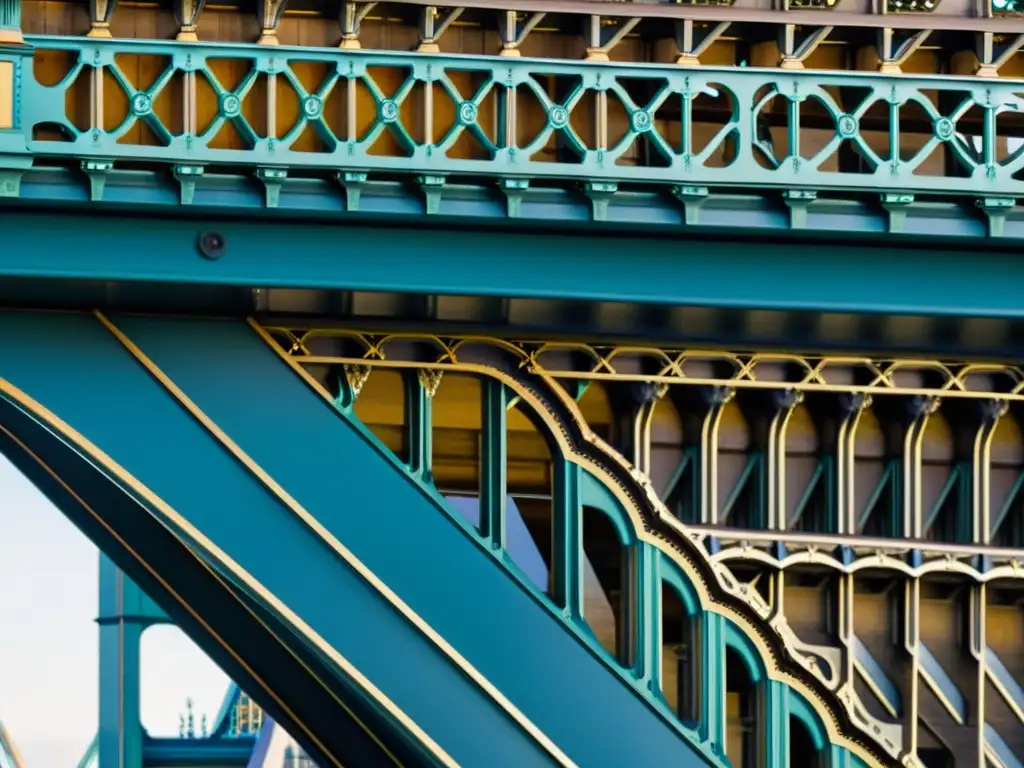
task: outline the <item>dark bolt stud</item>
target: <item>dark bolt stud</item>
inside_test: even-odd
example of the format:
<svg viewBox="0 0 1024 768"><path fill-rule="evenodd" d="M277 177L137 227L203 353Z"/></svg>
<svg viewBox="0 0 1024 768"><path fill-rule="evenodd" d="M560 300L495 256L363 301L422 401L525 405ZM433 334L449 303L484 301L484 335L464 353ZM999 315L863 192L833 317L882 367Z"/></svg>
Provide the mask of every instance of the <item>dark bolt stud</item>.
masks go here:
<svg viewBox="0 0 1024 768"><path fill-rule="evenodd" d="M207 231L200 234L197 240L197 248L200 254L204 257L211 260L215 260L223 256L226 249L226 239L224 235L215 231Z"/></svg>

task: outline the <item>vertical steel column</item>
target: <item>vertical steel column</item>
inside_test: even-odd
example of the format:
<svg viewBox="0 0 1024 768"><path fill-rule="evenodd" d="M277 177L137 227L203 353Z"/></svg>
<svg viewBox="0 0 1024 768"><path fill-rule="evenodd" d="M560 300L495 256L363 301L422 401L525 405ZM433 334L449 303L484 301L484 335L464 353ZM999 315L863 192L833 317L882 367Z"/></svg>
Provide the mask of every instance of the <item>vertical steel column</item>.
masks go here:
<svg viewBox="0 0 1024 768"><path fill-rule="evenodd" d="M763 759L757 762L769 766L786 766L790 761L789 706L789 689L784 683L766 678L761 685L762 691L760 697L764 726ZM798 761L805 761L808 756L801 756Z"/></svg>
<svg viewBox="0 0 1024 768"><path fill-rule="evenodd" d="M984 757L986 744L985 725L986 720L987 658L987 639L986 624L987 602L987 585L982 583L972 586L969 598L969 651L977 662L976 697L977 754Z"/></svg>
<svg viewBox="0 0 1024 768"><path fill-rule="evenodd" d="M496 379L486 378L482 382L482 408L481 485L480 533L489 543L492 550L501 551L506 544L507 476L507 416L508 396L506 386Z"/></svg>
<svg viewBox="0 0 1024 768"><path fill-rule="evenodd" d="M634 557L636 566L633 570L636 610L629 613L630 633L634 640L634 670L642 685L653 693L661 689L661 656L662 648L661 639L662 617L660 563L661 553L647 542L636 542Z"/></svg>
<svg viewBox="0 0 1024 768"><path fill-rule="evenodd" d="M553 464L553 495L554 499L552 545L552 597L563 610L564 617L569 621L583 622L583 581L582 536L581 468L556 451Z"/></svg>
<svg viewBox="0 0 1024 768"><path fill-rule="evenodd" d="M406 411L407 416L408 462L410 472L425 483L432 483L432 399L440 383L441 372L419 369L414 373L408 373L404 376Z"/></svg>
<svg viewBox="0 0 1024 768"><path fill-rule="evenodd" d="M916 754L919 743L918 724L919 700L921 683L920 638L920 616L921 582L920 578L913 578L906 581L904 600L904 647L910 657L909 700L903 714L904 720L905 744L909 753Z"/></svg>
<svg viewBox="0 0 1024 768"><path fill-rule="evenodd" d="M726 723L727 701L725 671L725 636L724 617L706 610L700 617L699 641L700 677L700 690L699 699L701 703L700 722L699 728L701 738L717 746L719 754L724 754L726 742Z"/></svg>
<svg viewBox="0 0 1024 768"><path fill-rule="evenodd" d="M784 390L772 394L770 407L772 411L767 438L767 494L768 498L767 521L767 528L781 531L787 528L787 514L786 441L788 425L794 410L803 400L803 393L792 390Z"/></svg>
<svg viewBox="0 0 1024 768"><path fill-rule="evenodd" d="M99 720L99 768L143 768L143 732L140 700L141 636L148 627L170 622L165 613L133 582L105 556L101 554L99 570L99 676L100 695Z"/></svg>
<svg viewBox="0 0 1024 768"><path fill-rule="evenodd" d="M872 404L871 397L859 394L844 398L840 403L841 419L837 437L836 454L836 504L834 521L836 532L840 534L854 534L857 530L856 481L856 444L857 430L862 414Z"/></svg>
<svg viewBox="0 0 1024 768"><path fill-rule="evenodd" d="M923 503L922 454L923 438L926 431L929 418L938 408L939 400L935 398L914 397L909 404L911 422L905 432L903 458L904 525L902 535L909 538L923 538Z"/></svg>

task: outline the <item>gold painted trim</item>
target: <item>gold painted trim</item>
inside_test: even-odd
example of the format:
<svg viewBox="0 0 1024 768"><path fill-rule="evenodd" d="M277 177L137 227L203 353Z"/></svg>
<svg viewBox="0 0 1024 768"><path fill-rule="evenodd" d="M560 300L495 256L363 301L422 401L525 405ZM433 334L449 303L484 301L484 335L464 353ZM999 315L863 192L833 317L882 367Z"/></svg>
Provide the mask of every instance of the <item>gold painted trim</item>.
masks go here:
<svg viewBox="0 0 1024 768"><path fill-rule="evenodd" d="M445 353L437 362L418 362L370 357L361 358L309 356L295 357L270 335L270 329L285 332L294 340L293 350L305 350L304 343L286 329L264 327L251 317L248 323L293 371L328 402L334 404L330 393L304 369L303 364L323 363L334 364L357 364L402 369L432 368L476 373L501 381L538 414L566 459L587 470L602 481L619 502L631 520L636 540L651 545L673 562L693 585L703 609L727 618L739 627L758 651L764 661L768 678L784 683L804 697L819 714L832 744L845 748L870 765L878 764L872 753L840 731L830 710L821 706L821 700L803 681L783 670L776 655L763 639L759 630L746 616L712 597L703 578L688 559L668 542L649 533L632 501L601 466L574 452L565 435L538 398L507 374L485 365L457 361L456 354L458 347L471 341L488 344L512 351L525 358L525 351L510 342L482 337L468 337L451 346L437 338L414 334L391 334L386 339L434 340ZM584 430L585 439L628 470L626 459L587 427L577 403L555 384L555 377L544 372L530 369L547 383ZM688 528L670 513L654 492L650 482L641 480L641 484L661 521L685 538L692 538ZM738 600L743 599L735 587L719 579L720 586ZM333 331L329 335L365 339L364 335ZM892 753L893 759L899 759L899 754ZM379 351L383 341L374 347Z"/></svg>
<svg viewBox="0 0 1024 768"><path fill-rule="evenodd" d="M465 674L498 704L502 709L561 765L567 768L575 768L573 761L484 676L431 626L424 620L290 494L264 470L208 416L122 331L101 313L97 311L95 317L175 399L285 506L336 553L345 563L355 571L440 650Z"/></svg>
<svg viewBox="0 0 1024 768"><path fill-rule="evenodd" d="M931 359L889 359L854 356L808 356L774 353L743 354L711 350L622 345L597 345L575 342L556 342L525 339L512 340L474 335L441 337L427 333L373 333L335 328L308 328L274 325L265 330L286 335L292 347L285 353L309 364L332 362L338 358L310 354L306 342L315 338L345 338L356 342L364 348L363 363L386 360L386 346L393 342L418 341L433 345L439 353L436 362L459 364L458 354L461 347L472 344L484 344L512 352L531 373L546 374L555 379L579 379L595 381L636 381L650 383L714 386L736 389L787 389L806 392L830 392L994 399L1024 402L1024 367L994 363L948 363ZM594 361L589 371L547 366L542 359L547 353L577 352ZM902 371L931 373L941 377L942 385L930 387L908 387L897 385L894 377ZM616 357L634 358L643 357L660 362L660 369L652 373L634 373L616 369ZM685 365L689 362L726 364L732 369L732 375L709 377L687 375ZM1007 377L1013 384L1007 391L974 389L971 376L993 374ZM836 383L830 379L834 370L846 370L855 367L865 375L867 384ZM759 378L758 367L786 364L799 373L784 379Z"/></svg>
<svg viewBox="0 0 1024 768"><path fill-rule="evenodd" d="M17 444L20 449L40 466L84 509L151 575L204 629L248 674L267 690L268 695L289 715L315 744L327 754L336 768L344 768L308 729L304 722L298 718L288 705L273 692L270 687L265 685L262 679L178 593L113 529L109 526L105 519L86 502L39 456L5 426L0 425L0 431ZM194 556L197 564L204 568L218 581L224 584L223 578L200 558ZM376 737L347 707L344 702L337 701L376 742ZM266 624L243 603L238 603L273 636L278 637ZM8 383L0 378L0 391L13 397L12 393L5 388ZM403 765L378 741L383 750L392 758L396 765ZM175 537L181 539L166 524L161 521ZM287 646L283 646L290 653L294 655ZM295 657L301 665L305 666L301 660ZM332 697L337 698L328 690Z"/></svg>
<svg viewBox="0 0 1024 768"><path fill-rule="evenodd" d="M427 747L441 763L449 768L458 768L458 763L402 710L395 704L358 669L252 576L198 530L185 518L86 438L40 403L4 379L0 379L0 392L17 402L74 443L120 483L144 500L203 550L207 556L217 561L236 578L289 623L313 645L340 668L383 708ZM55 479L67 486L54 474Z"/></svg>

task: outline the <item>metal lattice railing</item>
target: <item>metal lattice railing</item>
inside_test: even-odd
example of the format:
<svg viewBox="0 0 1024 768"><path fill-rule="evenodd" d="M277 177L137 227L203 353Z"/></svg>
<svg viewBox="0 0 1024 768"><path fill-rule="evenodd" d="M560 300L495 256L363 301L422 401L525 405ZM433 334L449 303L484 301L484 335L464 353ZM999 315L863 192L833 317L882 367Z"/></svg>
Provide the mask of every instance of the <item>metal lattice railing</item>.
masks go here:
<svg viewBox="0 0 1024 768"><path fill-rule="evenodd" d="M588 181L600 193L603 184L650 183L687 187L734 186L821 190L870 190L895 193L966 193L980 197L1012 197L1024 190L1024 142L1013 137L1013 116L1024 109L1024 83L951 77L889 77L872 73L674 67L296 48L32 37L36 58L49 50L71 55L69 69L53 86L43 85L33 75L33 60L24 59L18 94L20 126L32 155L167 163L180 166L233 165L279 169L314 169L384 174L414 173L443 180L447 176L484 176L497 179L552 179ZM160 57L164 69L143 88L122 63L125 57ZM217 72L218 61L229 59L246 71L233 85ZM75 119L76 93L88 93L90 119ZM217 144L216 136L229 124L238 138L234 145ZM142 124L152 137L147 144L125 140ZM318 83L297 74L300 66L319 66ZM208 119L200 120L200 89L210 93ZM112 96L127 106L111 120ZM718 107L711 120L700 106L713 101ZM300 136L312 133L316 147L300 146ZM915 134L901 132L901 123L913 119ZM468 136L473 150L456 149ZM40 135L39 127L54 129L58 135Z"/></svg>

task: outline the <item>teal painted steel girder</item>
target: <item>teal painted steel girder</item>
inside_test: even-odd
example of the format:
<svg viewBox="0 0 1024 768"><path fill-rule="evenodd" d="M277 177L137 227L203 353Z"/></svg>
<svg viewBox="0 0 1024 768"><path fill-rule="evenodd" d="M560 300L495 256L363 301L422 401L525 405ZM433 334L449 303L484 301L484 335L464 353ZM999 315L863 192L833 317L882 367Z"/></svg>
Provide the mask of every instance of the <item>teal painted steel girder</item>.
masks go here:
<svg viewBox="0 0 1024 768"><path fill-rule="evenodd" d="M187 184L208 164L244 165L264 169L263 178L273 181L289 169L326 169L349 173L356 184L368 173L419 174L426 189L441 188L449 175L483 175L501 180L512 192L534 179L583 181L594 198L612 193L619 182L671 184L686 196L693 186L771 187L790 190L866 190L907 193L969 194L981 198L1012 198L1024 191L1024 182L1013 178L1024 166L1024 149L1014 149L1001 158L998 114L1024 109L1019 82L943 76L886 76L877 74L731 68L686 69L667 65L617 64L301 48L50 37L30 37L33 47L73 51L77 60L65 78L53 87L42 86L31 73L31 60L6 51L1 55L19 60L17 131L0 133L0 154L25 157L70 157L92 162L98 172L117 159L168 163ZM197 73L218 95L217 113L209 126L196 126L197 133L171 133L154 111L164 89L177 73ZM100 126L76 127L68 113L65 96L74 82L95 69L105 69L123 92L129 107L122 123L109 131ZM282 137L261 136L245 116L244 103L261 75L274 75L288 83L298 98L300 117ZM611 146L589 145L573 126L573 113L591 93L619 102L627 115L628 131ZM421 142L401 109L417 86L429 83L436 99L450 100L456 118L446 134ZM728 99L732 118L702 147L694 136L693 105L699 95ZM148 89L138 89L116 63L117 54L164 56L170 64ZM373 110L345 126L332 124L330 102L358 84L373 94ZM800 115L815 100L831 122L832 137L818 150L801 149ZM511 94L537 102L546 118L533 135L519 144ZM918 152L904 143L898 129L901 113L910 107L926 117L932 134ZM766 111L780 106L788 121L788 155L776 152L758 120ZM871 109L886 114L891 130L888 148L872 147L861 131L861 122ZM249 61L249 71L234 90L222 86L209 64L215 58ZM865 172L830 172L821 168L846 143L860 156ZM658 113L675 101L682 114L681 138L674 144L659 132ZM329 73L317 87L308 91L291 67L296 61L326 63ZM960 175L932 176L920 172L922 161L944 147ZM229 121L249 148L216 150L209 144L219 129ZM447 154L464 133L471 134L487 156L483 159L454 158ZM163 146L139 146L118 141L139 122L147 125ZM403 69L406 78L394 94L374 79L373 67ZM555 135L574 160L542 163L537 154ZM371 147L387 131L404 151L402 158L371 154ZM309 128L324 143L324 152L295 151L292 143ZM564 100L552 100L540 80L559 76L572 84ZM645 165L618 163L641 137L652 160ZM976 109L984 115L980 136L963 135L959 121ZM33 139L33 127L43 123L63 128L67 141ZM462 93L452 79L465 72L481 81L475 92ZM496 98L495 132L481 123L484 101ZM722 168L713 160L731 140L736 146L736 160ZM839 89L860 94L858 104L843 106L832 96ZM650 95L635 96L643 80ZM370 126L361 132L351 127L363 122Z"/></svg>
<svg viewBox="0 0 1024 768"><path fill-rule="evenodd" d="M51 215L9 211L0 213L5 242L0 252L0 276L256 287L281 287L640 303L725 309L973 317L1024 318L1024 302L1017 287L1024 282L1024 262L1002 252L872 247L663 240L635 237L592 237L448 230L442 234L430 230L264 222L195 221L74 215ZM212 262L196 251L196 237L203 230L217 230L226 238L225 256Z"/></svg>
<svg viewBox="0 0 1024 768"><path fill-rule="evenodd" d="M580 189L535 186L521 191L514 203L499 194L487 180L446 185L434 210L427 214L423 191L412 184L383 180L368 180L353 199L337 181L293 177L284 179L271 197L238 168L233 174L208 172L196 181L191 203L183 206L175 179L157 171L112 169L104 174L102 188L96 187L86 175L68 168L34 167L21 174L17 195L7 198L8 204L86 209L102 208L162 215L196 211L209 215L360 221L386 220L395 224L558 229L592 234L594 230L682 236L719 234L731 237L829 238L841 231L858 240L885 239L893 244L924 241L967 244L981 240L986 248L1024 239L1024 211L1020 207L990 211L987 217L970 198L904 201L895 206L881 200L817 198L796 211L784 205L783 193L777 190L720 190L682 201L672 195L668 187L620 190L602 202L601 219L595 219L595 203Z"/></svg>
<svg viewBox="0 0 1024 768"><path fill-rule="evenodd" d="M324 526L323 534L308 526L198 422L94 319L78 315L0 314L0 326L18 327L19 344L41 343L28 359L5 356L0 376L62 416L196 527L223 555L204 545L200 555L224 577L209 595L211 601L227 586L249 598L242 601L278 639L293 631L289 646L306 662L321 660L313 670L327 685L341 675L325 648L342 655L463 765L547 765L547 754L497 703L329 546L326 533L345 545L581 765L637 760L650 763L668 755L680 767L708 763L686 732L608 666L502 569L429 497L308 386L244 323L184 319L120 318L115 321L205 414ZM88 478L89 504L104 511L103 494L133 502L137 528L126 532L120 507L103 513L113 529L130 538L148 536L149 523L160 521L198 550L197 539L146 500L142 504L79 467L68 457L57 473L76 487ZM0 422L54 464L66 444L17 407L0 399ZM211 574L203 564L164 561L178 581ZM53 367L83 371L73 394L60 396ZM244 661L263 650L237 637L230 648ZM307 625L304 629L269 605L271 593ZM26 455L0 435L0 449L31 469ZM201 615L217 633L223 618L207 604ZM267 591L259 600L252 584L242 584L241 567ZM137 450L141 434L162 436L146 451ZM275 689L244 678L241 683L266 692ZM281 417L252 415L284 406ZM346 765L366 763L339 752ZM387 511L381 515L358 514L367 508ZM335 732L309 731L324 741ZM147 560L160 576L161 560ZM108 408L96 409L101 391ZM168 559L181 547L165 547ZM322 716L339 718L328 706Z"/></svg>

